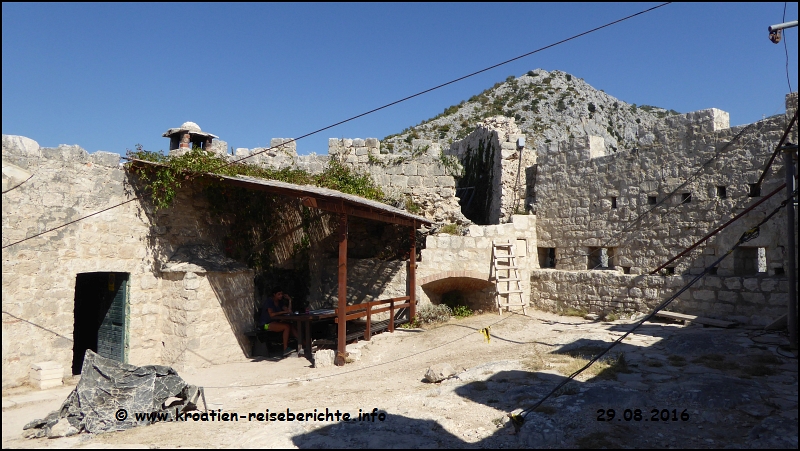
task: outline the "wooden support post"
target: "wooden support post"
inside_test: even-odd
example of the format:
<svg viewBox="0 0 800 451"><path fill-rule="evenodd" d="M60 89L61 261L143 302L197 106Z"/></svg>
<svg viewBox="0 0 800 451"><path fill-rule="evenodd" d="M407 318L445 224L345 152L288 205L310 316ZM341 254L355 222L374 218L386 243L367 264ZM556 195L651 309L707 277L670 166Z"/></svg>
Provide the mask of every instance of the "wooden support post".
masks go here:
<svg viewBox="0 0 800 451"><path fill-rule="evenodd" d="M336 365L344 365L344 359L346 355L346 329L347 285L347 258L348 218L346 214L340 214L339 223L339 245L338 268L338 330L337 353L335 361Z"/></svg>
<svg viewBox="0 0 800 451"><path fill-rule="evenodd" d="M389 332L392 333L394 332L394 316L395 312L394 307L394 300L390 301L390 315L389 324L388 329L389 327Z"/></svg>
<svg viewBox="0 0 800 451"><path fill-rule="evenodd" d="M413 323L416 312L416 301L415 297L416 287L415 271L416 267L416 222L415 220L411 229L410 242L409 267L409 301L410 305L409 309L410 316L409 321Z"/></svg>
<svg viewBox="0 0 800 451"><path fill-rule="evenodd" d="M364 335L364 340L369 341L371 337L371 303L368 302L366 308L366 327Z"/></svg>

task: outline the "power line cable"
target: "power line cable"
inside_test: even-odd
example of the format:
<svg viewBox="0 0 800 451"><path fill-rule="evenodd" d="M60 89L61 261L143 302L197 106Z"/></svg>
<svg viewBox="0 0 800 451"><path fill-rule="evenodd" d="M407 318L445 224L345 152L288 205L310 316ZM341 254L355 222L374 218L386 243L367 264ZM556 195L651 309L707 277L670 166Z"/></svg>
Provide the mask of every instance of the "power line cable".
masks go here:
<svg viewBox="0 0 800 451"><path fill-rule="evenodd" d="M622 22L668 5L673 2L666 2L655 6L580 33L524 54L515 57L449 81L411 95L349 118L292 139L280 145L283 146L312 135L329 129L367 115L425 94L496 68L556 46ZM242 161L272 149L272 146L259 152L231 162L221 167Z"/></svg>
<svg viewBox="0 0 800 451"><path fill-rule="evenodd" d="M452 80L376 108L297 137L281 144L278 148L340 125L406 101L493 69L578 38L652 11L667 5L673 2L666 2L655 6L591 29L529 52ZM53 228L2 247L2 249L18 244L27 240L58 229L97 214L93 213L66 224ZM230 162L208 171L212 172L274 149L274 147L269 147L253 154ZM124 202L105 209L101 211L108 211L138 198L134 198Z"/></svg>
<svg viewBox="0 0 800 451"><path fill-rule="evenodd" d="M760 232L760 227L767 222L790 202L792 201L797 194L797 189L775 209L755 226L747 230L732 247L713 263L708 266L699 274L687 284L658 306L629 330L612 342L609 346L594 357L584 366L571 374L540 400L532 406L514 415L508 414L517 433L524 423L525 417L536 409L545 401L565 385L587 369L615 346L621 342L630 334L664 308L695 283L703 277L742 244L758 237Z"/></svg>

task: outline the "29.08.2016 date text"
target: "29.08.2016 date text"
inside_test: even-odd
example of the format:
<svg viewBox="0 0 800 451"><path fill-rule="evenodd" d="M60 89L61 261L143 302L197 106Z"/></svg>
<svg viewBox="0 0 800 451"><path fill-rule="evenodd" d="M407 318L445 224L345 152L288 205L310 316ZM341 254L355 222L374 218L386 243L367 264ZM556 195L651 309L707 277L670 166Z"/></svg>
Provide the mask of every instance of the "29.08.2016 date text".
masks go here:
<svg viewBox="0 0 800 451"><path fill-rule="evenodd" d="M624 409L621 417L617 416L615 409L599 409L596 411L597 415L597 421L629 421L665 422L674 421L688 421L690 416L686 409L679 411L681 409L659 409L653 408L650 412L649 418L644 415L641 409Z"/></svg>

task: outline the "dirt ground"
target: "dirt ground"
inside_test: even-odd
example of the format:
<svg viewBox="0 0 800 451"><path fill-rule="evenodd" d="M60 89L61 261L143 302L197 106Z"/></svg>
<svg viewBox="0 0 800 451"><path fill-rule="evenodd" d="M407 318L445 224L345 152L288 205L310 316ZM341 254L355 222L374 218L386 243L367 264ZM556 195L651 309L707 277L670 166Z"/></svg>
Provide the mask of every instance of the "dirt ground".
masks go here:
<svg viewBox="0 0 800 451"><path fill-rule="evenodd" d="M782 334L739 328L725 329L668 323L647 323L612 350L609 356L557 392L536 411L528 415L519 433L514 435L507 413L533 405L593 354L628 330L632 321L599 322L535 311L526 316L515 314L483 314L421 329L403 330L378 335L361 346L361 359L342 367L312 368L307 360L295 356L224 365L180 374L187 382L205 387L207 403L214 411L240 414L239 421L195 421L163 422L126 431L95 435L87 434L51 439L24 439L22 425L59 407L71 388L64 387L43 392L3 392L2 447L93 448L137 447L396 448L521 448L537 447L600 448L721 448L797 448L797 360L777 347L788 342ZM357 421L248 421L247 414L267 412L311 413L315 412L349 413ZM448 362L455 370L455 376L436 384L423 381L428 366ZM368 421L358 421L359 411L385 413L383 421L370 415ZM489 344L478 331L488 326L492 335Z"/></svg>

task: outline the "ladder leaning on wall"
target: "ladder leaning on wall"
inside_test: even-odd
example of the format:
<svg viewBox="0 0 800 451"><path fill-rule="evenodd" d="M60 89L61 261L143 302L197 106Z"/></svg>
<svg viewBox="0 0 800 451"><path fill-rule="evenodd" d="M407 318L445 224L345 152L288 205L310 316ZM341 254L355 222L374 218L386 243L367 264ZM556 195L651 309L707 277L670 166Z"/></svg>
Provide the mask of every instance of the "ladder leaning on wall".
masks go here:
<svg viewBox="0 0 800 451"><path fill-rule="evenodd" d="M514 245L510 241L496 242L492 240L492 262L491 264L490 277L493 273L496 289L496 301L500 316L504 307L510 312L510 307L522 307L523 314L526 314L525 309L526 306L523 297L523 292L514 250ZM506 275L501 275L502 271Z"/></svg>

